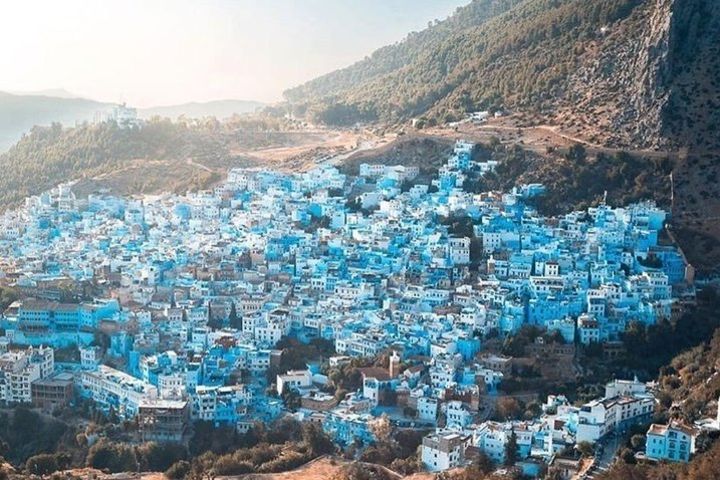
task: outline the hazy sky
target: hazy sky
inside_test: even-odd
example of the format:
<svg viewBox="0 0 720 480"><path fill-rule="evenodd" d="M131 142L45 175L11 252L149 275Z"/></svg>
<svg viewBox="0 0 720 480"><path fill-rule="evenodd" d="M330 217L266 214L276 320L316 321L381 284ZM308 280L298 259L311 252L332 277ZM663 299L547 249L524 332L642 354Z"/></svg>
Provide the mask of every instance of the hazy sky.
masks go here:
<svg viewBox="0 0 720 480"><path fill-rule="evenodd" d="M0 90L23 91L63 88L80 95L106 101L124 101L137 106L143 106L231 98L271 101L280 99L284 89L360 59L380 46L400 40L409 31L423 29L429 20L446 17L458 6L470 0L42 0L3 0L0 16Z"/></svg>

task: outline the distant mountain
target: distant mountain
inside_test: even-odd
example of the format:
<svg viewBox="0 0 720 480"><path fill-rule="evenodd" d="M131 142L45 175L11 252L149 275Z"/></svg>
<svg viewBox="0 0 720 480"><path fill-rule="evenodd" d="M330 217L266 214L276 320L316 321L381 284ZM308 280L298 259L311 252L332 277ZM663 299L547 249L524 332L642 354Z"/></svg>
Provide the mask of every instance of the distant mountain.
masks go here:
<svg viewBox="0 0 720 480"><path fill-rule="evenodd" d="M221 119L229 118L235 114L251 113L264 106L261 102L227 99L207 102L193 102L176 105L151 107L143 109L138 109L138 115L142 118L150 118L154 116L166 117L171 119L175 119L181 116L191 118L214 117Z"/></svg>
<svg viewBox="0 0 720 480"><path fill-rule="evenodd" d="M380 49L364 60L286 91L285 96L301 114L304 110L316 121L343 126L359 121L398 123L423 116L428 122L456 120L469 111L503 108L532 115L530 121L556 123L571 132L606 145L643 148L686 147L704 151L717 149L720 145L716 132L720 121L720 9L718 0L499 0L474 0L447 19L406 37L404 41Z"/></svg>
<svg viewBox="0 0 720 480"><path fill-rule="evenodd" d="M48 89L33 91L8 91L8 93L15 95L28 96L26 95L37 96L45 96L70 99L77 98L84 98L79 95L77 95L65 89L61 88L55 88L53 89Z"/></svg>
<svg viewBox="0 0 720 480"><path fill-rule="evenodd" d="M111 109L113 105L82 98L67 98L54 96L27 94L19 95L0 92L0 151L4 151L16 142L25 133L35 125L46 126L56 122L71 126L78 122L91 121L98 112L105 112Z"/></svg>

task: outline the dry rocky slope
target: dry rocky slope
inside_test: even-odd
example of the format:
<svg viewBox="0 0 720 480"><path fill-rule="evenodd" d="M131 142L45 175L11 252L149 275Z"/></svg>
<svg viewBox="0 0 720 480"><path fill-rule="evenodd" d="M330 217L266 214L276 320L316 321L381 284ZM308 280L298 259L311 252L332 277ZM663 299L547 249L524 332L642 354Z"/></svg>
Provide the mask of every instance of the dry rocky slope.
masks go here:
<svg viewBox="0 0 720 480"><path fill-rule="evenodd" d="M566 94L558 99L558 108L552 119L567 130L613 146L659 149L663 150L686 149L693 152L719 154L720 139L717 134L720 117L720 2L699 0L654 0L641 3L628 18L607 29L605 34L587 44L579 60L579 68L569 76Z"/></svg>
<svg viewBox="0 0 720 480"><path fill-rule="evenodd" d="M549 123L608 146L719 153L720 139L716 133L720 124L720 2L712 0L476 0L445 21L435 23L426 30L409 35L404 41L381 49L360 62L287 91L286 99L319 120L339 124L357 121L403 122L413 118L425 118L432 123L459 118L464 112L487 108L504 108L528 114L528 122Z"/></svg>

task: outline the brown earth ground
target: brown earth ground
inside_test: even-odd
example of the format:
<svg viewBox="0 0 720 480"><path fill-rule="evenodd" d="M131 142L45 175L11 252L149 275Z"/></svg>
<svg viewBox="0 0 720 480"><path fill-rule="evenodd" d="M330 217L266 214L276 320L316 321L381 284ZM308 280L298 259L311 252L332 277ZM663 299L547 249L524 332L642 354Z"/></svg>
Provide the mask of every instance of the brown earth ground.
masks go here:
<svg viewBox="0 0 720 480"><path fill-rule="evenodd" d="M603 152L612 154L621 151L653 158L688 156L688 151L630 150L610 147L587 140L583 135L569 132L556 125L540 124L537 119L520 114L516 114L493 119L481 124L475 124L471 122L461 122L455 125L444 125L423 130L426 134L455 138L461 138L478 142L487 142L494 138L498 139L501 143L512 144L518 144L529 150L542 154L549 149L567 148L574 144L582 144L591 153ZM710 152L692 152L705 154Z"/></svg>
<svg viewBox="0 0 720 480"><path fill-rule="evenodd" d="M292 471L280 473L262 474L252 474L229 477L218 477L219 479L232 480L328 480L333 478L341 472L344 466L348 465L351 462L333 457L320 457ZM375 468L381 468L393 478L400 480L431 480L435 479L435 475L427 472L413 474L409 476L404 476L393 471L376 465L371 465Z"/></svg>
<svg viewBox="0 0 720 480"><path fill-rule="evenodd" d="M161 160L151 159L137 159L114 171L78 179L73 187L75 193L83 196L94 192L104 192L119 195L150 194L171 191L178 193L208 188L220 182L231 168L265 168L285 172L297 172L306 171L331 157L336 161L340 161L357 151L377 147L392 140L394 136L380 136L366 130L309 129L301 131L285 132L283 141L274 146L265 148L233 148L228 155L220 158L192 158Z"/></svg>
<svg viewBox="0 0 720 480"><path fill-rule="evenodd" d="M250 474L235 476L216 477L217 479L232 480L330 480L340 473L343 467L351 462L333 457L321 457L288 472L261 474ZM85 480L167 480L163 473L132 473L106 474L96 469L86 468L72 470L60 473L65 478ZM382 468L392 477L398 480L435 480L435 475L427 472L419 473L408 476L404 476L385 468L374 465L373 468Z"/></svg>

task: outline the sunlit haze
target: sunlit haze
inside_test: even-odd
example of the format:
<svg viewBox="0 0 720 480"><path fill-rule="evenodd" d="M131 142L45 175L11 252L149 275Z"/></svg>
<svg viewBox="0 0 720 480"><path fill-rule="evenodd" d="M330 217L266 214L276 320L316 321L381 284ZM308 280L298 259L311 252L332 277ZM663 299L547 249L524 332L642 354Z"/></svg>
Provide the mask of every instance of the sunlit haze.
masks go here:
<svg viewBox="0 0 720 480"><path fill-rule="evenodd" d="M284 89L358 60L380 46L399 40L409 31L422 29L431 20L445 17L467 0L250 0L224 1L157 0L103 1L77 0L67 1L45 0L4 3L0 23L0 91L33 91L62 88L78 95L105 101L123 101L142 106L231 98L265 101L279 100Z"/></svg>

